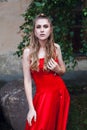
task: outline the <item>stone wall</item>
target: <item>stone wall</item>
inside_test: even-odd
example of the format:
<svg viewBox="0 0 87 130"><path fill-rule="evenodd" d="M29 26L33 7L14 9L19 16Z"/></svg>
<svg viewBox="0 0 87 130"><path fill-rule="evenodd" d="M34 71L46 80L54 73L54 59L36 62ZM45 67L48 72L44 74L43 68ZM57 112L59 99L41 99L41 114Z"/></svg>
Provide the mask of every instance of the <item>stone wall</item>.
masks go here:
<svg viewBox="0 0 87 130"><path fill-rule="evenodd" d="M21 63L21 59L17 58L17 56L13 56L13 54L17 49L17 47L21 40L21 37L19 33L19 27L24 21L23 17L21 16L32 1L33 0L0 0L0 79L9 79L13 77L14 78L19 77L19 75L22 75Z"/></svg>
<svg viewBox="0 0 87 130"><path fill-rule="evenodd" d="M5 2L0 2L0 54L6 54L12 52L14 52L16 50L17 46L19 43L21 39L19 32L18 34L19 30L19 26L25 21L23 21L23 17L21 16L22 12L23 14L25 10L31 1L32 0L6 0L8 1L2 0Z"/></svg>

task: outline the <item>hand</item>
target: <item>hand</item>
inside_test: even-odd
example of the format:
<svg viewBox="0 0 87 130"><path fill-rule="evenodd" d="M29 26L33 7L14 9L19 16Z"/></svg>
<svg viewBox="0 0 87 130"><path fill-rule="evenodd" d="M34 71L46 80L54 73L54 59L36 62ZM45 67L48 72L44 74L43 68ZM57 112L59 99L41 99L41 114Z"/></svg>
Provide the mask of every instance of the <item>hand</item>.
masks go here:
<svg viewBox="0 0 87 130"><path fill-rule="evenodd" d="M27 115L27 119L29 124L30 124L31 127L32 124L32 119L34 118L35 123L36 121L36 111L34 109L30 109Z"/></svg>
<svg viewBox="0 0 87 130"><path fill-rule="evenodd" d="M55 71L55 70L58 65L58 63L52 58L51 58L48 63L47 66L47 68L53 71Z"/></svg>

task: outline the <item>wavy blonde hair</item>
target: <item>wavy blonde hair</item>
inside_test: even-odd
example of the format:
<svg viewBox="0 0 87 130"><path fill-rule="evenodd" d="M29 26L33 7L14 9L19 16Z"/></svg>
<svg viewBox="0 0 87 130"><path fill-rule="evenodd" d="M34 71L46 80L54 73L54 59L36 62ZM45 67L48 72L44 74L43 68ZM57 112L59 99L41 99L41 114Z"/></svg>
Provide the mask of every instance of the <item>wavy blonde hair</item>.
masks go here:
<svg viewBox="0 0 87 130"><path fill-rule="evenodd" d="M35 25L37 20L40 19L47 19L50 24L51 30L52 30L49 37L48 36L47 42L45 48L46 54L44 60L44 70L47 70L47 63L51 57L52 58L55 59L56 58L55 51L56 51L55 48L56 48L54 44L53 29L53 27L51 21L47 16L43 14L38 14L40 15L36 16L35 20L33 22L33 28L30 38L30 42L29 47L31 51L30 58L31 59L30 66L32 70L34 70L38 71L39 69L38 65L39 65L38 53L40 48L39 40L38 39L35 35Z"/></svg>

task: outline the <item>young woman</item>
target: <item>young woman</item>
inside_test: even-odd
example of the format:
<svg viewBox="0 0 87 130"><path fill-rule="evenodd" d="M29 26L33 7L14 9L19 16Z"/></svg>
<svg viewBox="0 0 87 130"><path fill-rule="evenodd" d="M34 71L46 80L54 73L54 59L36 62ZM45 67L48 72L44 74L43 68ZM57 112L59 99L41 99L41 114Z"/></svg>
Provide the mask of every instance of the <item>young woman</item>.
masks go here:
<svg viewBox="0 0 87 130"><path fill-rule="evenodd" d="M25 130L66 130L68 115L69 108L70 98L68 91L61 77L65 72L66 70L65 65L62 58L60 46L58 44L54 43L53 34L53 29L52 24L49 18L43 14L39 14L35 19L34 22L33 29L30 40L30 44L29 47L25 48L23 54L23 65L24 81L25 91L29 107L29 111L27 115L27 119L26 123ZM36 91L34 97L34 99L32 95L32 79L33 77L36 87Z"/></svg>

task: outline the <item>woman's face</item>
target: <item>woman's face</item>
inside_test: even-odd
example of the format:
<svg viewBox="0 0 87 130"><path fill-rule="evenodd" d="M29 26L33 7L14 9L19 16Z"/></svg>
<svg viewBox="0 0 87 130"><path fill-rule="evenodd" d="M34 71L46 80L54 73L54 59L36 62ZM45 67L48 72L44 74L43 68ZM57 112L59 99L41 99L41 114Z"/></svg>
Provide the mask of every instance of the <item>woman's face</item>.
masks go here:
<svg viewBox="0 0 87 130"><path fill-rule="evenodd" d="M35 28L35 36L40 40L46 40L50 35L51 31L51 27L49 22L48 19L38 19L37 21L36 19Z"/></svg>

